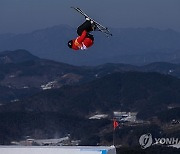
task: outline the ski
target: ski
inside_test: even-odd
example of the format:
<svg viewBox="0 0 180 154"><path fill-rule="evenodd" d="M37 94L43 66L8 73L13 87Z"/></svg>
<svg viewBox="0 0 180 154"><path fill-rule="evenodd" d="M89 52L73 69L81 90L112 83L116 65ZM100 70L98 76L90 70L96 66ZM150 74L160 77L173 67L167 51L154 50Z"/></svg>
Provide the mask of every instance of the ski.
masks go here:
<svg viewBox="0 0 180 154"><path fill-rule="evenodd" d="M96 21L90 17L83 11L79 8L77 7L70 7L75 10L85 17L86 17L93 21L95 24L98 30L99 31L104 33L107 37L112 36L112 35L107 27L104 26Z"/></svg>

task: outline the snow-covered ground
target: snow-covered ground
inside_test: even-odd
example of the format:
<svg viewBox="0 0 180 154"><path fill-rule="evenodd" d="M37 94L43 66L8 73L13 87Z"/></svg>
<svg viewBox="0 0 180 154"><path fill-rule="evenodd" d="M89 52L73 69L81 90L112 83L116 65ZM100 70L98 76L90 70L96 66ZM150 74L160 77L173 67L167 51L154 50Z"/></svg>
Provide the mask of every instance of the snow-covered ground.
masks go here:
<svg viewBox="0 0 180 154"><path fill-rule="evenodd" d="M52 89L57 82L58 81L52 81L50 82L46 83L48 84L42 85L41 86L41 87L43 90Z"/></svg>
<svg viewBox="0 0 180 154"><path fill-rule="evenodd" d="M108 117L108 115L106 114L98 114L94 115L88 118L91 119L103 119Z"/></svg>

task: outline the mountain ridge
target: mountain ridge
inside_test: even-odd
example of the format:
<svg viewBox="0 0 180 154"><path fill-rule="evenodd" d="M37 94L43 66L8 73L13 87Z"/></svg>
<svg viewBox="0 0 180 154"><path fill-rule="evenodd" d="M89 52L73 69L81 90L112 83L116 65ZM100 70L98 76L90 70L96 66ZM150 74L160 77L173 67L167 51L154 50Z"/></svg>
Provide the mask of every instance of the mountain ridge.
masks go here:
<svg viewBox="0 0 180 154"><path fill-rule="evenodd" d="M21 103L22 102L17 102L17 104L21 106L19 109L26 109L23 111L48 112L56 112L65 113L69 110L74 111L76 115L87 114L93 112L97 112L96 110L103 112L108 112L117 109L117 110L136 111L140 112L145 110L154 110L153 114L159 110L159 106L165 110L166 108L165 106L172 103L178 104L178 100L180 100L180 97L178 96L180 84L180 79L173 77L169 75L165 75L153 72L116 72L98 79L79 85L70 86L64 86L59 89L54 89L41 92L39 94L35 95ZM13 106L12 110L17 109L17 107L13 107L16 103L13 103ZM167 93L169 93L169 97L168 99ZM152 104L151 108L148 104ZM165 96L167 97L165 101Z"/></svg>
<svg viewBox="0 0 180 154"><path fill-rule="evenodd" d="M180 78L180 65L176 64L161 62L152 63L147 65L141 66L136 66L127 64L119 63L118 64L110 63L105 64L91 67L83 66L80 67L67 64L50 60L44 59L39 58L33 55L29 52L25 50L17 50L13 51L5 51L0 53L0 86L6 87L6 91L10 99L11 98L21 100L21 96L20 94L21 92L24 99L25 93L23 92L28 92L25 94L29 97L35 88L37 92L43 90L52 89L56 89L61 87L64 85L76 85L88 82L102 77L116 72L158 72L162 74L166 74L174 76ZM5 101L3 95L1 95L0 100ZM4 61L3 57L6 57ZM9 98L7 101L11 101Z"/></svg>
<svg viewBox="0 0 180 154"><path fill-rule="evenodd" d="M29 51L21 49L19 49L12 52L13 51L6 51L0 52L0 62L1 64L10 63L21 63L27 61L39 59L37 56L32 55Z"/></svg>
<svg viewBox="0 0 180 154"><path fill-rule="evenodd" d="M58 26L50 27L45 29L33 31L34 32L23 34L9 35L0 37L1 38L0 45L0 51L7 50L25 49L31 51L31 53L41 58L46 58L71 64L76 65L97 65L109 62L116 63L146 64L151 62L160 61L175 62L179 62L180 56L179 52L180 48L179 41L180 43L180 33L170 29L165 30L161 30L153 28L130 28L112 29L113 37L109 38L104 37L104 35L100 33L94 32L95 38L95 42L94 46L90 49L84 52L77 52L75 53L67 47L67 42L77 36L75 28L65 25L56 25Z"/></svg>

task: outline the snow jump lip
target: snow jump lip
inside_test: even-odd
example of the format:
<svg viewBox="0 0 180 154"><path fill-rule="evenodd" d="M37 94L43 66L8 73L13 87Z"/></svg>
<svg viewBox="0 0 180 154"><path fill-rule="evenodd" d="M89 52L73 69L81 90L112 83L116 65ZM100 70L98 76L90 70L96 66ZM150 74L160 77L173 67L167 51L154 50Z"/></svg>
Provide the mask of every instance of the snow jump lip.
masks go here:
<svg viewBox="0 0 180 154"><path fill-rule="evenodd" d="M116 154L116 150L114 146L0 146L0 153L3 154L41 154L39 153L46 154L81 154Z"/></svg>

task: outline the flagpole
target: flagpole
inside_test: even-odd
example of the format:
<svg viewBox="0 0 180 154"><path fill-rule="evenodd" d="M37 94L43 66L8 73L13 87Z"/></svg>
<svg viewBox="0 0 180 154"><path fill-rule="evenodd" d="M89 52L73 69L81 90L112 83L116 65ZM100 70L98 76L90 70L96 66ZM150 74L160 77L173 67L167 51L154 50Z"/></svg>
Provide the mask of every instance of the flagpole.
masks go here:
<svg viewBox="0 0 180 154"><path fill-rule="evenodd" d="M113 127L113 144L115 147L115 129Z"/></svg>
<svg viewBox="0 0 180 154"><path fill-rule="evenodd" d="M115 147L115 131L118 126L118 124L115 118L113 118L113 144Z"/></svg>
<svg viewBox="0 0 180 154"><path fill-rule="evenodd" d="M113 118L113 144L115 147L115 139L116 135L115 137L116 133L115 135L116 131L115 133L117 127L119 126L118 121L117 123L116 118Z"/></svg>

